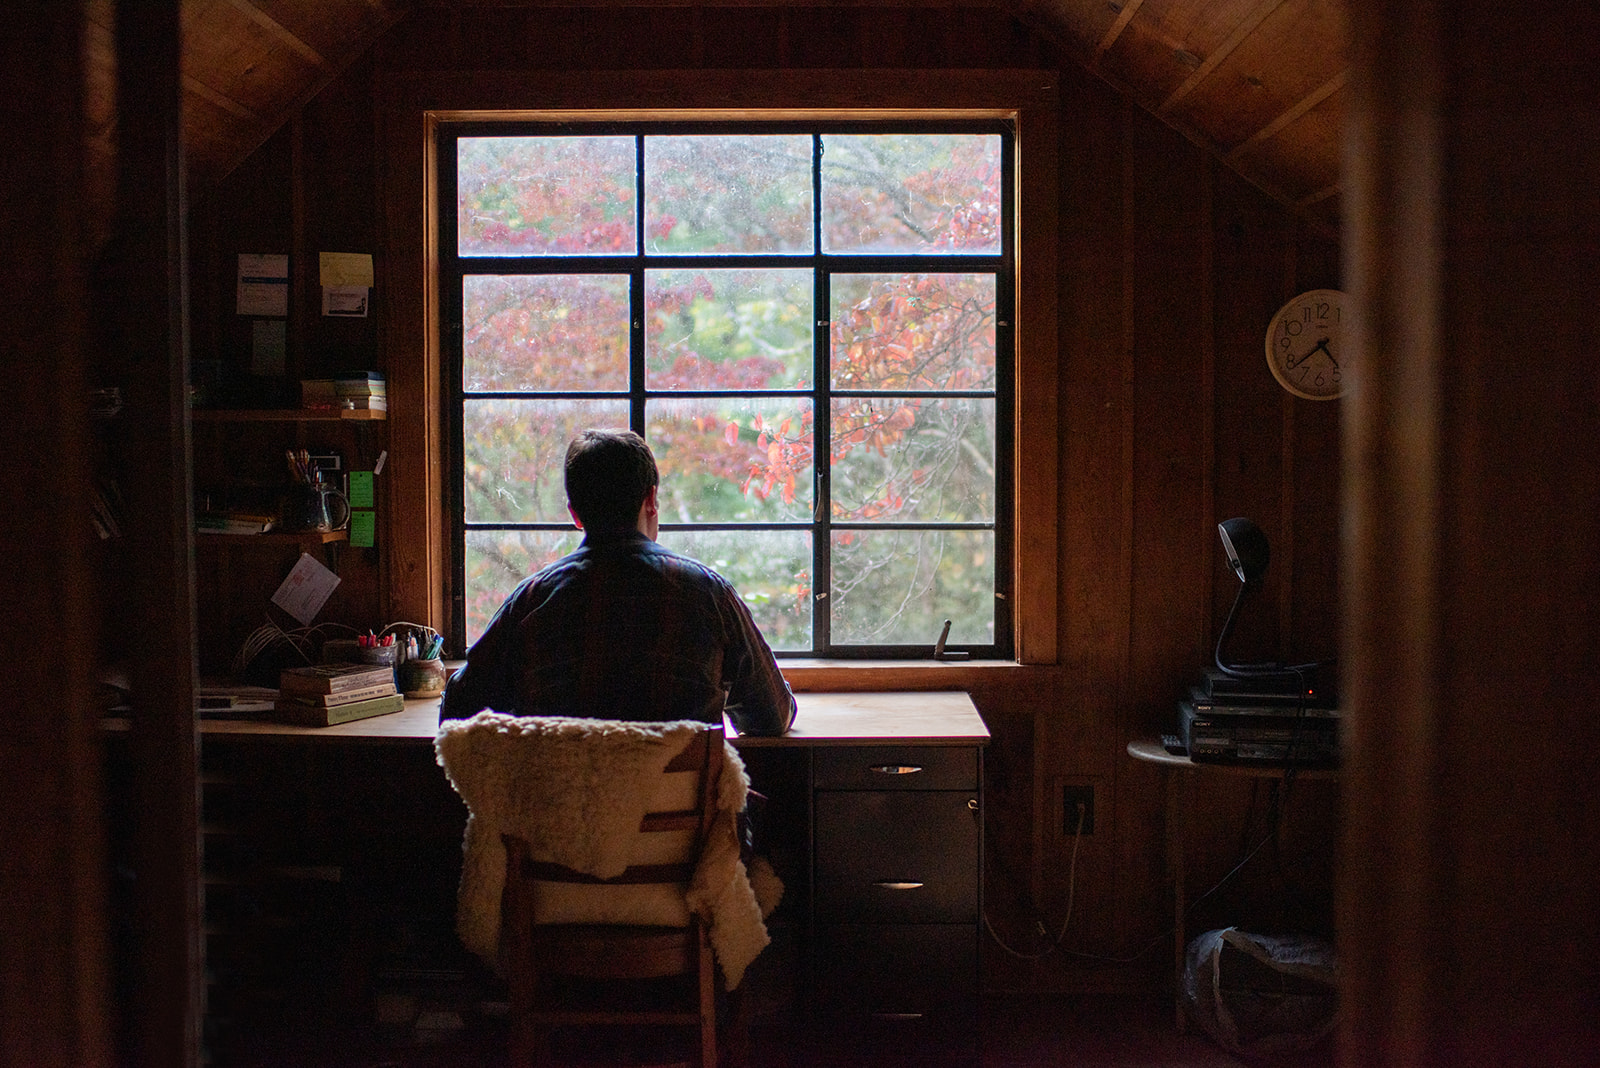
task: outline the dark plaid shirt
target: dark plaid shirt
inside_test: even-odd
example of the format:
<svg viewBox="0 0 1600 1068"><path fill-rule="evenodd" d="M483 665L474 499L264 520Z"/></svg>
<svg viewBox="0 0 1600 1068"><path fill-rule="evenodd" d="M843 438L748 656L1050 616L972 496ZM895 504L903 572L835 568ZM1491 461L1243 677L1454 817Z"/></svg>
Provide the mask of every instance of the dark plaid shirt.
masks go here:
<svg viewBox="0 0 1600 1068"><path fill-rule="evenodd" d="M790 728L795 712L794 700L768 646L732 585L710 567L669 551L641 533L588 535L580 548L523 581L506 600L449 683L441 704L440 719L467 718L486 708L514 715L554 715L646 721L685 719L720 722L725 710L740 734L778 735Z"/></svg>

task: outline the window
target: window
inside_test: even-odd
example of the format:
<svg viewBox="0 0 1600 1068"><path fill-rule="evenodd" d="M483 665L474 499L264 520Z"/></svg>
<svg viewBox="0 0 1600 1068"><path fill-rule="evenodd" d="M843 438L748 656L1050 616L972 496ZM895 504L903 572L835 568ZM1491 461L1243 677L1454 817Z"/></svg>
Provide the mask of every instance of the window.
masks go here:
<svg viewBox="0 0 1600 1068"><path fill-rule="evenodd" d="M926 657L949 619L948 647L980 656L1010 656L1010 434L1013 282L1011 133L1003 122L925 124L459 123L442 128L439 144L439 285L447 427L446 515L452 519L455 642L470 645L515 583L580 543L565 509L561 464L570 436L586 426L630 426L650 441L661 469L661 543L714 566L734 583L779 655Z"/></svg>

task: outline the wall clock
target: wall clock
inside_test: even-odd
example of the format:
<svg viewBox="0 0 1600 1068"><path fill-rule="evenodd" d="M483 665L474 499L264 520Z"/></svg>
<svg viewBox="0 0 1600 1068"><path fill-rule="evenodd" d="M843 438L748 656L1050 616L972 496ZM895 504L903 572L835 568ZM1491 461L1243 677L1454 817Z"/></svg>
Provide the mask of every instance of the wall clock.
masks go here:
<svg viewBox="0 0 1600 1068"><path fill-rule="evenodd" d="M1296 296L1282 306L1273 317L1266 332L1265 345L1268 365L1279 383L1293 395L1312 400L1332 400L1342 395L1347 378L1344 314L1346 295L1335 289L1314 289Z"/></svg>

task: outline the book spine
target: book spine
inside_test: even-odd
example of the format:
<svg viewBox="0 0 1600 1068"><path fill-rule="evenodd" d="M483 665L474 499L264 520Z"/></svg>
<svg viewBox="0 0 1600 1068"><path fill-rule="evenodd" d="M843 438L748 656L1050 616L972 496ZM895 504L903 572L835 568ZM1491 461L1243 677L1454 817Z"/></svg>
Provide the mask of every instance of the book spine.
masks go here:
<svg viewBox="0 0 1600 1068"><path fill-rule="evenodd" d="M280 699L294 702L309 707L328 707L391 694L396 692L393 682L385 682L350 690L324 694L307 694L289 693L280 695Z"/></svg>
<svg viewBox="0 0 1600 1068"><path fill-rule="evenodd" d="M404 698L397 693L386 697L373 698L363 701L326 707L279 701L276 710L287 722L304 726L331 726L400 711L404 706Z"/></svg>
<svg viewBox="0 0 1600 1068"><path fill-rule="evenodd" d="M327 695L341 695L353 690L385 684L393 685L393 670L379 667L371 671L349 676L312 676L283 674L280 679L280 691L288 694L314 696Z"/></svg>

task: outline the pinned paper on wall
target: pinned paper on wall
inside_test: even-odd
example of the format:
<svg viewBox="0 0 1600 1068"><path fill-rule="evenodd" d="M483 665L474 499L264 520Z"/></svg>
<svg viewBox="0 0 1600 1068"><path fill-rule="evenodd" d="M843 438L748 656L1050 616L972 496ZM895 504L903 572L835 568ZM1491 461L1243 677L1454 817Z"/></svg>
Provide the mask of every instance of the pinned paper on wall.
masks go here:
<svg viewBox="0 0 1600 1068"><path fill-rule="evenodd" d="M319 280L323 290L322 312L323 316L350 317L366 317L368 313L370 292L374 282L373 260L370 254L352 253L320 252L319 257Z"/></svg>
<svg viewBox="0 0 1600 1068"><path fill-rule="evenodd" d="M319 284L325 287L352 287L371 288L374 283L373 261L371 254L323 252L319 254Z"/></svg>
<svg viewBox="0 0 1600 1068"><path fill-rule="evenodd" d="M323 316L350 317L367 317L370 291L367 287L342 286L340 287L324 287L322 312Z"/></svg>
<svg viewBox="0 0 1600 1068"><path fill-rule="evenodd" d="M340 581L338 576L307 553L302 552L299 559L272 597L272 602L292 616L304 626L309 626Z"/></svg>
<svg viewBox="0 0 1600 1068"><path fill-rule="evenodd" d="M283 317L288 315L288 254L250 254L242 253L238 255L237 314L251 316Z"/></svg>
<svg viewBox="0 0 1600 1068"><path fill-rule="evenodd" d="M372 548L375 544L375 512L368 510L352 510L349 525L349 540L352 547L365 548Z"/></svg>
<svg viewBox="0 0 1600 1068"><path fill-rule="evenodd" d="M349 501L352 508L371 508L375 507L374 488L374 473L370 471L350 471L349 476Z"/></svg>

